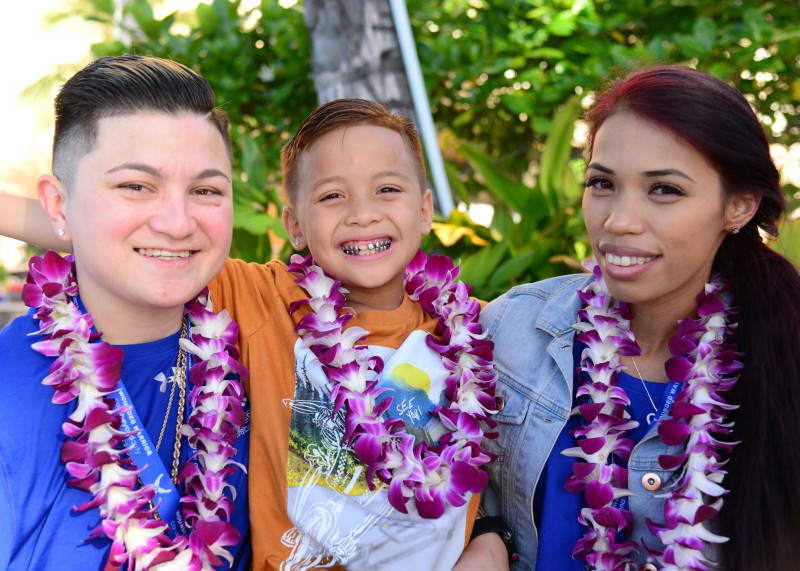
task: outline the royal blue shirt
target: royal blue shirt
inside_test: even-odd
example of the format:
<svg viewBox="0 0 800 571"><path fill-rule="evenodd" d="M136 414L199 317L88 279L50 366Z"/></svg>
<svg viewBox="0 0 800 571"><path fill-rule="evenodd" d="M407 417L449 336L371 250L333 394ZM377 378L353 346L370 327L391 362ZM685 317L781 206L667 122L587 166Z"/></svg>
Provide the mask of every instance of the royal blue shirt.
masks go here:
<svg viewBox="0 0 800 571"><path fill-rule="evenodd" d="M572 557L572 549L586 530L577 520L581 508L585 506L582 494L569 493L563 488L576 459L562 455L561 451L575 446L575 441L569 431L580 420L580 416L573 416L558 436L554 448L549 457L537 486L534 498L534 517L536 526L540 530L536 569L540 571L561 570L584 571L585 563ZM659 408L663 399L667 383L645 382L650 398L639 378L621 372L618 377L620 386L625 390L631 401L629 412L640 425L628 435L635 443L642 439L648 430L649 415L656 412L650 400ZM573 349L576 370L584 345L576 342ZM579 381L576 372L573 386L576 390L583 381ZM617 459L617 463L626 465Z"/></svg>
<svg viewBox="0 0 800 571"><path fill-rule="evenodd" d="M78 512L71 509L93 499L89 492L67 486L68 475L59 451L64 438L62 425L75 406L75 401L62 406L51 403L54 389L41 383L54 360L31 350L31 343L43 337L29 335L39 328L30 313L15 320L0 332L0 496L0 569L17 570L38 570L51 569L84 571L103 568L112 542L104 536L91 541L86 539L100 522L99 508ZM125 353L121 375L136 410L154 442L158 439L169 401L169 386L163 394L160 383L154 380L160 371L169 378L176 363L179 332L163 339L148 343L121 346ZM240 469L227 479L237 490L232 520L244 540L231 549L234 559L233 569L246 569L251 557L246 474ZM167 469L171 468L175 434L178 395L176 390L159 454ZM242 428L236 444L237 452L234 460L246 466L249 446L249 425ZM181 452L181 464L187 459L191 451L184 437ZM192 411L187 401L186 419Z"/></svg>

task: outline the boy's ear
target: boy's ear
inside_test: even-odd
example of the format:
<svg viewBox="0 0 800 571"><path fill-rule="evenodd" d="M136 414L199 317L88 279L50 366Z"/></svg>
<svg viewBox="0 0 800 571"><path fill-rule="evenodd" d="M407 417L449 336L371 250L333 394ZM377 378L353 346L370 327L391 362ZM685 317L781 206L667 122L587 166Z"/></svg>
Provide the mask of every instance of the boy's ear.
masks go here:
<svg viewBox="0 0 800 571"><path fill-rule="evenodd" d="M282 219L284 227L289 235L291 243L295 250L299 251L305 248L305 240L302 234L302 229L295 214L290 206L284 206L282 214Z"/></svg>
<svg viewBox="0 0 800 571"><path fill-rule="evenodd" d="M51 222L55 232L61 240L66 241L71 240L67 224L66 207L68 198L66 189L58 178L54 175L41 175L37 181L36 186L39 200Z"/></svg>
<svg viewBox="0 0 800 571"><path fill-rule="evenodd" d="M421 235L429 235L432 225L434 209L433 202L432 192L429 188L424 190L421 208Z"/></svg>
<svg viewBox="0 0 800 571"><path fill-rule="evenodd" d="M753 193L736 193L729 197L725 209L725 227L727 231L731 232L734 228L741 229L750 221L757 211L761 201L761 195Z"/></svg>

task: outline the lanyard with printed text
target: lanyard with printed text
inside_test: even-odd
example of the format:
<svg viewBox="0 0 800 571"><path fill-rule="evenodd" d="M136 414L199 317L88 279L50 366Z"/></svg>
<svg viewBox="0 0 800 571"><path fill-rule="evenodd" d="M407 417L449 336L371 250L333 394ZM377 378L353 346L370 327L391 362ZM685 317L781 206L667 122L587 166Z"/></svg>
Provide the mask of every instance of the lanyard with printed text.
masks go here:
<svg viewBox="0 0 800 571"><path fill-rule="evenodd" d="M677 395L683 388L684 382L679 382L669 381L662 398L662 403L660 408L650 421L648 429L658 422L662 417L666 416L671 409ZM611 506L625 510L629 510L629 499L627 495L613 500Z"/></svg>
<svg viewBox="0 0 800 571"><path fill-rule="evenodd" d="M180 495L169 474L136 410L121 377L115 390L108 395L115 400L115 408L127 407L120 414L122 431L132 434L123 440L124 446L133 463L140 471L139 478L143 485L152 485L155 492L153 503L161 520L168 524L173 535L188 535L188 531L180 509ZM83 314L87 313L78 295L72 299ZM191 369L191 356L187 354L186 371ZM94 325L91 329L96 332Z"/></svg>
<svg viewBox="0 0 800 571"><path fill-rule="evenodd" d="M138 415L121 378L117 386L116 390L109 395L115 400L116 407L128 407L127 411L120 414L121 422L121 430L132 433L124 441L124 445L135 466L141 470L139 477L144 485L152 485L155 491L154 504L157 508L159 516L170 528L176 534L189 535L179 507L180 496L144 425Z"/></svg>

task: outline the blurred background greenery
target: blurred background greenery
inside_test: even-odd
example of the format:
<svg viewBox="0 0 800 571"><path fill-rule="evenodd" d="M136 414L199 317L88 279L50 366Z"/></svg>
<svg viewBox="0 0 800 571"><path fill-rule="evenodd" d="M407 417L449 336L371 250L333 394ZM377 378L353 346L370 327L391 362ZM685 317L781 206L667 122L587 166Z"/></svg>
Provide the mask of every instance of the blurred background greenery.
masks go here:
<svg viewBox="0 0 800 571"><path fill-rule="evenodd" d="M609 76L643 64L665 61L687 64L711 73L738 87L753 104L776 145L776 156L800 145L800 27L796 2L725 0L407 0L407 6L448 175L458 208L446 219L438 218L435 230L423 243L424 250L443 253L462 261L462 275L477 296L489 300L515 284L575 271L579 260L589 253L580 207L583 162L580 117L593 92ZM303 1L269 0L243 6L241 0L207 0L191 10L155 17L151 0L72 0L51 16L53 20L81 17L103 30L103 40L92 45L92 57L132 52L171 58L200 71L216 89L218 104L229 113L234 126L236 215L233 255L258 262L289 253L279 215L281 209L279 151L303 118L317 106L311 63L311 41L303 18ZM800 264L800 220L788 221L777 247ZM786 176L785 190L796 215L800 212L799 182ZM63 75L44 78L39 86L63 82L75 69L65 69Z"/></svg>

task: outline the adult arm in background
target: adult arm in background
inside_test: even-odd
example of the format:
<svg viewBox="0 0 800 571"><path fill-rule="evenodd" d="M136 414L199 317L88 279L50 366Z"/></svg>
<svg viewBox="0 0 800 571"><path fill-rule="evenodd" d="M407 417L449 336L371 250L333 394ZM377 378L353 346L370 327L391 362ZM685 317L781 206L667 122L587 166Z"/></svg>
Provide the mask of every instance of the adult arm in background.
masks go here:
<svg viewBox="0 0 800 571"><path fill-rule="evenodd" d="M0 192L0 235L23 241L44 248L65 252L71 251L71 243L58 238L47 215L38 200L29 197Z"/></svg>

